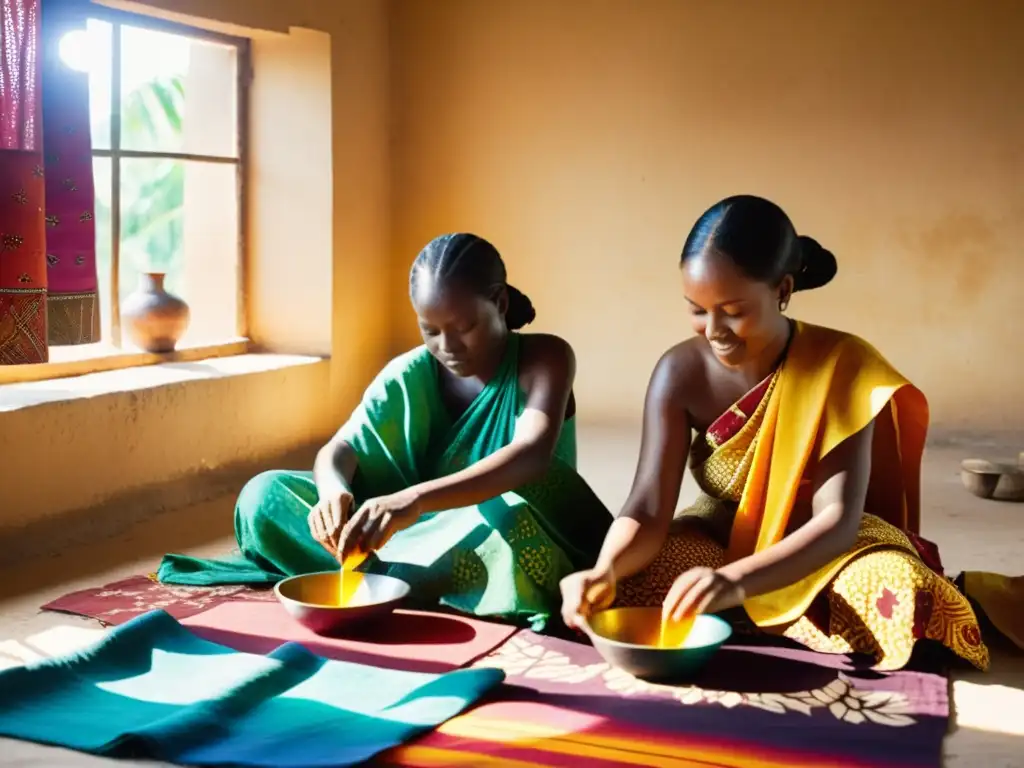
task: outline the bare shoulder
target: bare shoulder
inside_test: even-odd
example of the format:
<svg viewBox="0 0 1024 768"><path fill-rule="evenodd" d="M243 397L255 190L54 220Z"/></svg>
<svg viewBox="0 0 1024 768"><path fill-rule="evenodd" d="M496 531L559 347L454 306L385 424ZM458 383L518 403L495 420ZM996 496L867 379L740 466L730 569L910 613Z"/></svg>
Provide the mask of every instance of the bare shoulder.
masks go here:
<svg viewBox="0 0 1024 768"><path fill-rule="evenodd" d="M576 362L574 351L569 343L560 337L549 334L521 334L520 374L527 376L542 374L554 375L560 378L565 377L571 381L575 374Z"/></svg>
<svg viewBox="0 0 1024 768"><path fill-rule="evenodd" d="M672 347L661 356L651 377L649 395L657 395L659 399L667 399L679 405L686 406L692 394L703 387L706 377L706 351L699 336L686 340Z"/></svg>

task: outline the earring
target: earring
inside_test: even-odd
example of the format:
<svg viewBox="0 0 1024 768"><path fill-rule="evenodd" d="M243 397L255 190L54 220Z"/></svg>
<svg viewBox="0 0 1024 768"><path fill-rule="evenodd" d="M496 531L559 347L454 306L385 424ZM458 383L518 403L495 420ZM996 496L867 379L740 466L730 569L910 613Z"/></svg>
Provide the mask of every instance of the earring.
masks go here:
<svg viewBox="0 0 1024 768"><path fill-rule="evenodd" d="M789 297L783 298L785 299L780 299L779 304L779 310L784 313L788 307L789 301Z"/></svg>

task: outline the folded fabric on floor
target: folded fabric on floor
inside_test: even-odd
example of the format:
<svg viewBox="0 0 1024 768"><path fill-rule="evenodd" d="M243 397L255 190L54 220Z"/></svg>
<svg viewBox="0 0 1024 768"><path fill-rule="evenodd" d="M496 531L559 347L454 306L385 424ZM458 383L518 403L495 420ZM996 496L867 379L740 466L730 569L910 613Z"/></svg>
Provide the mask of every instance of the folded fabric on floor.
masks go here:
<svg viewBox="0 0 1024 768"><path fill-rule="evenodd" d="M0 735L111 756L151 758L192 765L273 766L280 768L354 765L415 737L459 713L504 679L504 673L495 669L462 670L440 675L391 670L322 658L291 642L264 656L243 653L197 638L164 611L152 611L112 630L102 641L82 651L0 672Z"/></svg>
<svg viewBox="0 0 1024 768"><path fill-rule="evenodd" d="M42 606L43 610L57 611L93 618L110 625L120 625L152 610L164 610L199 637L242 652L264 654L287 642L298 642L313 653L326 658L408 671L443 673L465 666L492 651L516 632L516 627L459 615L397 610L340 637L316 636L289 616L270 590L257 591L245 586L215 587L187 587L164 585L141 575L128 579L72 593Z"/></svg>
<svg viewBox="0 0 1024 768"><path fill-rule="evenodd" d="M475 666L502 669L508 675L499 695L377 759L374 764L410 768L499 765L622 768L629 766L747 768L937 768L942 765L942 745L950 717L945 675L911 670L883 673L868 669L869 659L815 653L788 643L752 641L726 645L690 684L670 685L649 684L607 664L593 647L521 631Z"/></svg>

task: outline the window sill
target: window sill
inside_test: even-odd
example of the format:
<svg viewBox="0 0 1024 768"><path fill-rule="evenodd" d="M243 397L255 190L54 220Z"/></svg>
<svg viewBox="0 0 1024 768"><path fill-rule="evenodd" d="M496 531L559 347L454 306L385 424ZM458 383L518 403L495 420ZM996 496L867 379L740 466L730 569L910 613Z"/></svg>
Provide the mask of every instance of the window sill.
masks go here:
<svg viewBox="0 0 1024 768"><path fill-rule="evenodd" d="M191 355L193 350L181 350L171 355L154 355L154 363L99 372L66 378L31 382L0 384L0 414L31 407L88 398L112 393L137 391L186 382L235 377L322 363L325 358L315 356L262 353L246 353L220 357ZM181 355L190 355L187 360Z"/></svg>
<svg viewBox="0 0 1024 768"><path fill-rule="evenodd" d="M214 343L197 343L180 345L175 352L166 354L150 353L135 349L120 349L103 343L50 348L50 362L36 365L0 366L0 385L28 382L38 382L171 362L188 362L248 354L250 345L249 340L240 338Z"/></svg>

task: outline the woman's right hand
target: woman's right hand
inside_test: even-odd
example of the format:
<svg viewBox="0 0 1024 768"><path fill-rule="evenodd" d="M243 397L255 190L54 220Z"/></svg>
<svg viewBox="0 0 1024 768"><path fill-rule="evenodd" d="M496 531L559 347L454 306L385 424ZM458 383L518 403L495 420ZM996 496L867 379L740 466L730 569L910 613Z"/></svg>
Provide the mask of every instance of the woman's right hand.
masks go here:
<svg viewBox="0 0 1024 768"><path fill-rule="evenodd" d="M343 527L352 509L354 502L354 496L347 490L342 489L325 494L322 494L316 505L313 506L308 515L307 520L311 536L334 556L338 557L338 542Z"/></svg>
<svg viewBox="0 0 1024 768"><path fill-rule="evenodd" d="M566 626L575 629L582 629L583 620L595 612L609 607L615 599L615 581L611 571L591 569L571 574L563 579L560 584L562 596L562 616Z"/></svg>

